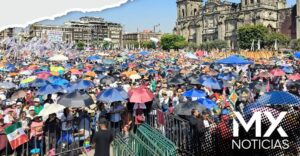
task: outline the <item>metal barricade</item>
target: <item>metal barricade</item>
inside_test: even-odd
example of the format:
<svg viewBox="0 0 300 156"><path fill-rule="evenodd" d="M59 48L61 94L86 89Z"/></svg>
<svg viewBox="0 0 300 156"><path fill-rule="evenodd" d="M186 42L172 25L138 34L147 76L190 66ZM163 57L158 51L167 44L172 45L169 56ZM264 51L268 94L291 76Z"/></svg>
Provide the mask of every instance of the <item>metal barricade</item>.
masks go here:
<svg viewBox="0 0 300 156"><path fill-rule="evenodd" d="M111 145L113 149L113 156L136 156L135 152L131 149L128 143L129 142L127 142L119 135L117 135L114 139L114 140Z"/></svg>
<svg viewBox="0 0 300 156"><path fill-rule="evenodd" d="M141 125L140 125L136 132L137 136L149 146L156 151L162 156L175 156L177 153L177 148L175 144L171 141L156 130L151 127L147 124L143 124Z"/></svg>
<svg viewBox="0 0 300 156"><path fill-rule="evenodd" d="M142 140L136 135L132 133L130 133L129 137L129 141L128 143L130 147L135 153L138 156L160 156L158 152L150 147Z"/></svg>

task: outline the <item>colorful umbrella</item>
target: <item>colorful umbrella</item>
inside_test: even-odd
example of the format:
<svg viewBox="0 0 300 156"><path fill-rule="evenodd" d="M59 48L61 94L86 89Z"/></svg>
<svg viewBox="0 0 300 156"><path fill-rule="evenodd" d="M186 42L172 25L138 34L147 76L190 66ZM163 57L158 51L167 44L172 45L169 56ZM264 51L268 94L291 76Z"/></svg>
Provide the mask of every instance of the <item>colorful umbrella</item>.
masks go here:
<svg viewBox="0 0 300 156"><path fill-rule="evenodd" d="M279 68L275 69L274 69L269 72L274 76L281 76L285 75L285 72L281 69L277 69Z"/></svg>
<svg viewBox="0 0 300 156"><path fill-rule="evenodd" d="M144 87L137 87L139 88L134 88L129 90L128 94L130 98L129 101L135 103L145 103L153 100L154 96L154 94L146 88Z"/></svg>
<svg viewBox="0 0 300 156"><path fill-rule="evenodd" d="M63 92L63 88L57 85L47 84L49 85L44 86L39 89L38 90L36 93L38 95L45 95L61 92Z"/></svg>
<svg viewBox="0 0 300 156"><path fill-rule="evenodd" d="M99 94L98 94L96 98L97 98L97 101L100 101L110 103L118 101L126 101L124 100L128 99L128 95L124 89L120 88L109 88L111 89L107 89L103 91Z"/></svg>
<svg viewBox="0 0 300 156"><path fill-rule="evenodd" d="M186 97L197 98L204 98L206 95L207 94L203 91L194 89L190 89L192 90L189 90L183 93L182 95Z"/></svg>
<svg viewBox="0 0 300 156"><path fill-rule="evenodd" d="M80 80L76 82L75 87L75 88L79 90L82 89L87 89L95 87L95 85L92 81L86 80Z"/></svg>

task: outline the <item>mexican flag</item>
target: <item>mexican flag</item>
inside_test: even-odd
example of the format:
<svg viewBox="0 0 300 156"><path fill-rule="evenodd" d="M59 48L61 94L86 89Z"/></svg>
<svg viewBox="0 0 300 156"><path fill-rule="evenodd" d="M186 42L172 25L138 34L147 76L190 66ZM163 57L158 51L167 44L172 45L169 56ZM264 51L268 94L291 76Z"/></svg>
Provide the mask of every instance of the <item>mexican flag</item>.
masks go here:
<svg viewBox="0 0 300 156"><path fill-rule="evenodd" d="M18 122L4 129L6 134L7 134L7 137L12 149L14 150L15 149L19 146L27 142L28 142L28 138L23 129L22 130L22 126L20 122Z"/></svg>

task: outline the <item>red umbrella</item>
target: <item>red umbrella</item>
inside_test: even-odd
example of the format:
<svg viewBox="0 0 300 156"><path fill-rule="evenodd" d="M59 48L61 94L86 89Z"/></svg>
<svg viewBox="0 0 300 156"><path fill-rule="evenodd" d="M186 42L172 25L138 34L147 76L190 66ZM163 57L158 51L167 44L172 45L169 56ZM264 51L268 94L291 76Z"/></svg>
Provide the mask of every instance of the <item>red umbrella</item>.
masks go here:
<svg viewBox="0 0 300 156"><path fill-rule="evenodd" d="M131 89L130 89L128 93L130 102L137 103L145 103L153 100L154 96L154 94L145 87L143 86L140 87Z"/></svg>
<svg viewBox="0 0 300 156"><path fill-rule="evenodd" d="M196 54L195 52L196 56L201 57L203 57L205 53L206 52L199 50L201 51L197 51Z"/></svg>
<svg viewBox="0 0 300 156"><path fill-rule="evenodd" d="M275 69L274 69L269 72L274 76L281 76L285 75L285 72L281 69L277 69L279 68Z"/></svg>
<svg viewBox="0 0 300 156"><path fill-rule="evenodd" d="M290 80L294 80L295 81L300 80L300 74L298 73L296 74L291 75L287 78Z"/></svg>
<svg viewBox="0 0 300 156"><path fill-rule="evenodd" d="M37 77L40 79L44 79L44 80L48 79L48 78L50 75L50 73L46 72L41 72L37 74Z"/></svg>

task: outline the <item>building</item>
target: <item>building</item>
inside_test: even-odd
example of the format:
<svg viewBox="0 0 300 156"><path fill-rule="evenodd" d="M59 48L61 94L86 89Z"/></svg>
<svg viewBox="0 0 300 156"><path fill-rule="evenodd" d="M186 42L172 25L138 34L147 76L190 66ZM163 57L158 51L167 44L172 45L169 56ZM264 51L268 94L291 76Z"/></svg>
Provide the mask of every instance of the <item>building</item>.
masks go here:
<svg viewBox="0 0 300 156"><path fill-rule="evenodd" d="M297 24L296 28L297 32L297 39L300 39L300 0L297 0L297 6L296 4L297 10L296 22Z"/></svg>
<svg viewBox="0 0 300 156"><path fill-rule="evenodd" d="M8 28L6 29L2 30L4 31L0 31L0 41L1 41L6 38L8 37L12 37L14 33L14 29L12 28Z"/></svg>
<svg viewBox="0 0 300 156"><path fill-rule="evenodd" d="M121 47L122 43L122 35L123 29L121 25L117 23L107 22L103 18L91 17L83 17L76 21L70 21L61 26L50 26L46 25L36 24L30 26L30 37L36 37L49 38L49 36L54 40L58 41L67 42L82 42L89 46L93 45L96 42L103 42L105 38L109 39L113 43L114 47Z"/></svg>
<svg viewBox="0 0 300 156"><path fill-rule="evenodd" d="M298 26L296 26L296 21L295 17L296 13L296 8L286 8L286 0L243 0L239 3L234 3L218 0L208 0L205 4L200 0L177 0L177 19L176 26L174 29L174 33L184 36L189 42L193 42L199 44L203 42L219 39L220 40L226 40L232 49L237 47L237 28L246 24L262 24L267 27L271 31L281 32L291 38L297 38L297 29L299 34L299 14L300 10L299 5L297 6L298 12ZM298 39L300 36L298 33Z"/></svg>
<svg viewBox="0 0 300 156"><path fill-rule="evenodd" d="M55 42L61 42L70 43L74 41L73 34L73 28L66 26L55 26L36 24L34 24L30 26L29 32L29 36L31 37L35 37L40 38L47 39L51 40Z"/></svg>
<svg viewBox="0 0 300 156"><path fill-rule="evenodd" d="M160 39L163 34L160 32L156 32L149 30L145 30L141 32L127 33L126 32L123 36L123 43L124 47L132 47L137 45L135 44L142 44L140 43L151 41L151 37L152 38Z"/></svg>

